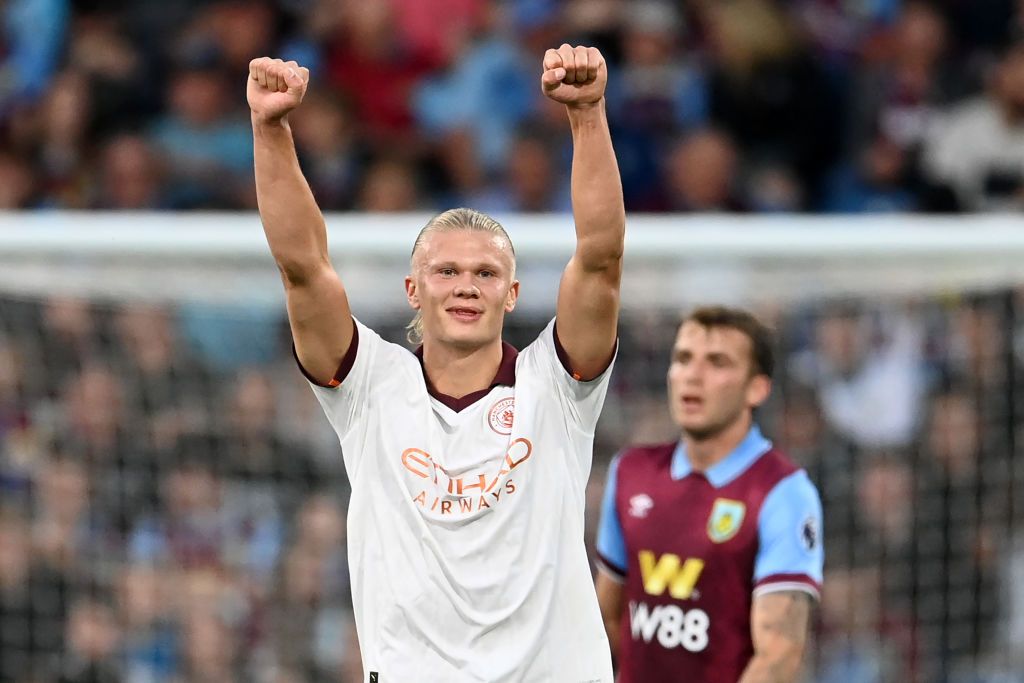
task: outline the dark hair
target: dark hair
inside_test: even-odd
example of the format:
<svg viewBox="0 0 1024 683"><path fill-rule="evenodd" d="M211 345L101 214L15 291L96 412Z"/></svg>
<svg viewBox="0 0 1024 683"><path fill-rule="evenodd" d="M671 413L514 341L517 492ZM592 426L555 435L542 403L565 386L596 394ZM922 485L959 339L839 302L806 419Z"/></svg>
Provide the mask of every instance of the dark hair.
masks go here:
<svg viewBox="0 0 1024 683"><path fill-rule="evenodd" d="M714 306L702 306L692 311L682 322L695 322L705 328L716 328L725 327L735 329L746 335L751 343L751 358L754 374L761 374L771 378L774 370L774 336L770 329L749 312L743 309L718 305Z"/></svg>

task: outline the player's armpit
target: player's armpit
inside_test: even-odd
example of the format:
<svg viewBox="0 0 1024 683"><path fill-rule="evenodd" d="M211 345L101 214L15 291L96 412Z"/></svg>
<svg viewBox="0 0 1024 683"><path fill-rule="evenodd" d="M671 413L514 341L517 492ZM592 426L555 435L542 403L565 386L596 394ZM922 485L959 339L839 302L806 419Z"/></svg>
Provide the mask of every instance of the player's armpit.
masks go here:
<svg viewBox="0 0 1024 683"><path fill-rule="evenodd" d="M751 613L751 634L755 652L739 683L792 683L797 679L804 650L806 645L812 602L810 595L802 591L780 591L755 596Z"/></svg>

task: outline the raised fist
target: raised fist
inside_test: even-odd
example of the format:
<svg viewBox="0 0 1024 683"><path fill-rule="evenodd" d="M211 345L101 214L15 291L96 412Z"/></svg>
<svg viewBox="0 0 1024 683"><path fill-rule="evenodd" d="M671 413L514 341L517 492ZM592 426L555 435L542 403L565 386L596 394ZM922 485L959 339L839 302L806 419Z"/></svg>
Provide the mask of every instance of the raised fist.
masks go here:
<svg viewBox="0 0 1024 683"><path fill-rule="evenodd" d="M309 78L309 70L293 61L286 62L268 57L262 57L250 61L247 89L247 99L254 117L264 122L275 122L280 120L300 104L308 86Z"/></svg>
<svg viewBox="0 0 1024 683"><path fill-rule="evenodd" d="M607 70L605 61L598 48L579 46L573 47L564 43L560 48L547 50L543 59L542 89L545 95L555 101L571 106L595 104L600 101L604 95L607 82Z"/></svg>

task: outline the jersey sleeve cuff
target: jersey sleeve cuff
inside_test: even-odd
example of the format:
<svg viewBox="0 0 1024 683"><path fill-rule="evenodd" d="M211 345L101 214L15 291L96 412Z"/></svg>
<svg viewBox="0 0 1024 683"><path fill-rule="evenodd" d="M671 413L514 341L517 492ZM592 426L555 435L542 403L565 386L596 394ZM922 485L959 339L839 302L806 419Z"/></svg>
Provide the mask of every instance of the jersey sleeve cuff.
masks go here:
<svg viewBox="0 0 1024 683"><path fill-rule="evenodd" d="M596 564L599 570L603 572L620 583L625 581L627 573L625 569L620 568L600 552L596 552Z"/></svg>
<svg viewBox="0 0 1024 683"><path fill-rule="evenodd" d="M572 368L568 355L559 337L557 324L556 320L552 333L556 355L561 365L568 375L578 382L589 381L593 380L583 380L581 375ZM599 374L594 379L596 379L605 373L611 365L615 357L615 352L617 348L617 339L616 344L613 348L608 360Z"/></svg>
<svg viewBox="0 0 1024 683"><path fill-rule="evenodd" d="M754 597L776 592L789 591L798 591L807 593L813 597L816 601L820 601L820 583L805 574L775 574L763 578L756 582L753 591Z"/></svg>
<svg viewBox="0 0 1024 683"><path fill-rule="evenodd" d="M335 388L341 384L351 371L356 359L358 346L358 327L353 318L353 335L349 347L340 363L338 368L331 380L326 385L320 382L311 375L302 364L298 357L294 342L292 345L292 355L300 371L307 380L314 385L326 388Z"/></svg>

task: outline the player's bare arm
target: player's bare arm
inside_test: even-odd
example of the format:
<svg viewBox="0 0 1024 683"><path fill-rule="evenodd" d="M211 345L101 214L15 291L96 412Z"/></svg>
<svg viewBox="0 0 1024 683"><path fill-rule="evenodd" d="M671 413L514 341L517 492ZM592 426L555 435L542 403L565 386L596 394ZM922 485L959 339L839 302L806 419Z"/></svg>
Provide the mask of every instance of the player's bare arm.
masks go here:
<svg viewBox="0 0 1024 683"><path fill-rule="evenodd" d="M606 571L599 569L596 579L596 589L601 613L613 657L618 657L620 628L624 605L624 588L622 582L609 575Z"/></svg>
<svg viewBox="0 0 1024 683"><path fill-rule="evenodd" d="M309 70L295 63L264 57L250 62L247 93L253 127L255 172L258 206L268 243L282 276L287 296L288 315L298 358L308 373L321 384L329 384L351 343L354 327L345 291L329 260L325 222L308 185L301 172L287 116L300 105L309 83Z"/></svg>
<svg viewBox="0 0 1024 683"><path fill-rule="evenodd" d="M797 679L806 643L811 609L811 598L807 593L800 591L781 591L761 595L754 599L751 615L751 634L755 652L739 683L794 683Z"/></svg>
<svg viewBox="0 0 1024 683"><path fill-rule="evenodd" d="M557 302L557 327L559 339L567 353L572 371L583 380L593 379L605 370L613 352L616 337L624 239L625 214L621 183L607 123L604 97L607 81L607 69L604 58L596 48L564 45L547 51L543 63L542 88L547 97L566 105L574 143L571 189L577 240L575 252L563 274Z"/></svg>

